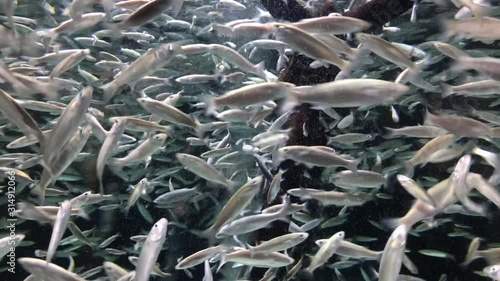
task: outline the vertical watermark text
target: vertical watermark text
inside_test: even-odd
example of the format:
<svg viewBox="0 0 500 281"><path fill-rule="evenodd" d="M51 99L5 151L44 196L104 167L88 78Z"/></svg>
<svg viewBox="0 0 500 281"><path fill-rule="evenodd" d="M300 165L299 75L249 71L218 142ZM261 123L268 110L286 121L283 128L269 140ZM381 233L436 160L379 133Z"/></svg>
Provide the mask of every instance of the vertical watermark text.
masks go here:
<svg viewBox="0 0 500 281"><path fill-rule="evenodd" d="M7 259L8 271L15 274L16 259L15 250L16 244L18 241L16 235L16 224L17 220L15 211L16 199L15 195L16 187L16 175L14 171L6 171L5 175L7 179L7 190L6 194L7 198L7 210L8 214L7 223L7 228L9 231L9 236L8 245L10 246L8 254L6 255Z"/></svg>

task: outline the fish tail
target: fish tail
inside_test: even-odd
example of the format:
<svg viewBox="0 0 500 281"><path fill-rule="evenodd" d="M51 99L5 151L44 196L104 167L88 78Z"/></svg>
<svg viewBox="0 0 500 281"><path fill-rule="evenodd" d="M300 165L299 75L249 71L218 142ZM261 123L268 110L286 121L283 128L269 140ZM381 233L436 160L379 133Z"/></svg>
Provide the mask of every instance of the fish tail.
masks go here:
<svg viewBox="0 0 500 281"><path fill-rule="evenodd" d="M249 251L251 258L252 256L252 259L255 254L255 247L251 246L247 244L247 250Z"/></svg>
<svg viewBox="0 0 500 281"><path fill-rule="evenodd" d="M35 132L37 138L40 145L40 155L43 155L46 144L46 138L40 130L39 130Z"/></svg>
<svg viewBox="0 0 500 281"><path fill-rule="evenodd" d="M34 195L38 197L40 206L43 206L44 204L45 193L46 191L46 186L45 186L39 183L41 182L36 182L34 187L31 192Z"/></svg>
<svg viewBox="0 0 500 281"><path fill-rule="evenodd" d="M213 124L211 123L205 123L203 124L198 122L200 121L196 120L197 125L198 123L196 130L196 134L199 138L203 138L206 132L212 130Z"/></svg>
<svg viewBox="0 0 500 281"><path fill-rule="evenodd" d="M348 169L355 173L358 169L358 165L361 163L362 159L355 159L357 160L353 160L349 161L349 162L347 166Z"/></svg>
<svg viewBox="0 0 500 281"><path fill-rule="evenodd" d="M104 187L102 182L102 178L99 178L99 189L100 195L104 195Z"/></svg>
<svg viewBox="0 0 500 281"><path fill-rule="evenodd" d="M404 163L404 167L403 174L408 177L413 177L414 170L414 166L412 162L410 161L405 161Z"/></svg>
<svg viewBox="0 0 500 281"><path fill-rule="evenodd" d="M418 269L416 265L410 259L405 253L403 256L402 262L403 264L412 274L417 275L418 273Z"/></svg>
<svg viewBox="0 0 500 281"><path fill-rule="evenodd" d="M477 253L480 245L480 239L478 238L476 238L471 241L471 242L468 249L464 262L460 264L461 267L465 267L469 265L471 262L473 260L479 257Z"/></svg>
<svg viewBox="0 0 500 281"><path fill-rule="evenodd" d="M54 30L56 29L43 29L45 30L41 30L37 31L37 35L42 37L45 38L50 39L47 45L46 46L44 42L44 45L46 48L54 43L54 42L58 35L57 31Z"/></svg>
<svg viewBox="0 0 500 281"><path fill-rule="evenodd" d="M107 161L108 165L109 165L116 169L118 169L118 171L123 172L123 167L127 164L123 162L122 158L111 158Z"/></svg>
<svg viewBox="0 0 500 281"><path fill-rule="evenodd" d="M386 218L381 221L382 225L384 225L388 230L392 230L395 229L402 224L402 218Z"/></svg>
<svg viewBox="0 0 500 281"><path fill-rule="evenodd" d="M121 32L123 28L123 24L119 23L103 23L104 28L110 30L111 30L111 35L112 35L111 39L113 39L113 40L118 38L121 36Z"/></svg>
<svg viewBox="0 0 500 281"><path fill-rule="evenodd" d="M289 93L285 98L281 104L280 110L279 114L281 115L287 112L295 107L300 104L299 97L299 92L297 89L293 88L292 88Z"/></svg>
<svg viewBox="0 0 500 281"><path fill-rule="evenodd" d="M301 281L302 280L313 281L314 279L313 271L308 267L308 268L303 269L298 272L297 277L299 277Z"/></svg>
<svg viewBox="0 0 500 281"><path fill-rule="evenodd" d="M264 77L262 78L265 78L266 77L265 72L266 68L265 67L265 60L262 61L256 65L255 66L255 70L258 75L263 75Z"/></svg>
<svg viewBox="0 0 500 281"><path fill-rule="evenodd" d="M90 217L89 216L85 211L83 208L80 208L78 212L78 216L85 219L85 220L90 221Z"/></svg>
<svg viewBox="0 0 500 281"><path fill-rule="evenodd" d="M183 5L184 1L185 0L175 0L172 5L172 11L171 9L172 17L176 18L178 15Z"/></svg>
<svg viewBox="0 0 500 281"><path fill-rule="evenodd" d="M109 102L116 92L117 90L116 84L112 81L108 83L100 87L100 88L103 92L103 101L105 102Z"/></svg>
<svg viewBox="0 0 500 281"><path fill-rule="evenodd" d="M216 240L215 235L216 235L216 231L211 227L207 229L199 234L200 237L204 238L209 240L209 245L214 245Z"/></svg>
<svg viewBox="0 0 500 281"><path fill-rule="evenodd" d="M424 119L424 125L426 125L430 126L434 125L432 121L432 120L434 116L434 115L430 113L428 109L426 107L426 111Z"/></svg>
<svg viewBox="0 0 500 281"><path fill-rule="evenodd" d="M219 253L220 257L219 266L217 268L216 272L218 273L222 267L227 261L226 260L226 256L224 252L221 252Z"/></svg>
<svg viewBox="0 0 500 281"><path fill-rule="evenodd" d="M107 18L111 18L111 11L115 9L115 4L113 0L100 0L101 5L102 5L107 16Z"/></svg>
<svg viewBox="0 0 500 281"><path fill-rule="evenodd" d="M472 8L471 6L471 11L475 17L479 18L485 16L489 15L492 8L486 5L478 4L473 3Z"/></svg>
<svg viewBox="0 0 500 281"><path fill-rule="evenodd" d="M395 137L396 133L394 129L393 128L385 127L384 128L386 131L385 135L384 133L384 138L390 139Z"/></svg>
<svg viewBox="0 0 500 281"><path fill-rule="evenodd" d="M360 55L362 54L362 50L357 48L351 48L350 51L349 55L348 53L347 55L351 62L359 62L358 59L360 59Z"/></svg>
<svg viewBox="0 0 500 281"><path fill-rule="evenodd" d="M204 96L201 97L201 98L205 105L205 115L212 116L216 116L214 115L218 114L216 110L217 108L216 102L214 98L214 97L206 95Z"/></svg>
<svg viewBox="0 0 500 281"><path fill-rule="evenodd" d="M452 89L452 86L445 83L441 83L440 86L441 91L442 93L441 98L445 98L455 93L453 91Z"/></svg>

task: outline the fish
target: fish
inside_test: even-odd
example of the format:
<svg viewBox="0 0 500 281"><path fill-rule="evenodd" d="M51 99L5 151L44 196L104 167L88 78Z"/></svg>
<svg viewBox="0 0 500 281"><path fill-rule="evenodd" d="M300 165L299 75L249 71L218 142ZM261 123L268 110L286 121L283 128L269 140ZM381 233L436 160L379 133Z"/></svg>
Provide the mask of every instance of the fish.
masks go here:
<svg viewBox="0 0 500 281"><path fill-rule="evenodd" d="M121 168L122 167L137 164L144 162L149 163L151 160L151 156L159 150L165 143L168 137L166 134L160 133L161 134L156 134L148 138L142 143L134 149L127 154L127 156L120 158L110 158L108 162L110 165Z"/></svg>
<svg viewBox="0 0 500 281"><path fill-rule="evenodd" d="M379 279L384 281L397 280L400 270L402 263L404 252L406 246L406 242L407 236L408 231L405 225L399 225L393 232L389 238L383 251L380 263L379 270Z"/></svg>
<svg viewBox="0 0 500 281"><path fill-rule="evenodd" d="M235 185L235 183L225 178L225 176L219 171L201 159L195 156L181 153L177 153L176 157L184 166L188 170L194 173L200 177L205 179L209 181L217 183L229 188Z"/></svg>
<svg viewBox="0 0 500 281"><path fill-rule="evenodd" d="M297 233L292 233L283 235L264 242L258 245L249 247L248 250L253 253L266 252L279 252L293 247L303 242L308 238L309 234L306 232L299 232Z"/></svg>
<svg viewBox="0 0 500 281"><path fill-rule="evenodd" d="M285 201L282 207L279 211L272 213L267 213L248 216L243 217L235 220L223 226L217 233L215 237L220 238L233 235L239 235L251 232L260 229L277 220L286 218L288 215L288 211L290 204L290 199L285 198L284 201Z"/></svg>
<svg viewBox="0 0 500 281"><path fill-rule="evenodd" d="M498 264L494 265L488 266L483 269L483 272L487 274L488 276L494 280L499 280L500 278L500 266Z"/></svg>
<svg viewBox="0 0 500 281"><path fill-rule="evenodd" d="M428 195L426 191L419 186L416 182L404 175L398 174L397 178L402 187L406 190L413 196L419 200L428 204L431 206L436 207L437 205L432 198Z"/></svg>
<svg viewBox="0 0 500 281"><path fill-rule="evenodd" d="M184 0L151 0L142 5L132 13L123 21L111 26L111 29L115 32L125 29L134 28L138 27L148 22L153 20L162 14L170 8L172 8L174 17L178 14L183 4Z"/></svg>
<svg viewBox="0 0 500 281"><path fill-rule="evenodd" d="M257 194L259 192L260 186L263 180L263 176L259 176L250 180L242 186L231 196L222 209L218 214L213 224L202 233L201 236L209 239L212 243L216 235L219 231L225 224L229 223L235 219L241 211L242 211L250 204L252 200Z"/></svg>
<svg viewBox="0 0 500 281"><path fill-rule="evenodd" d="M93 93L93 87L86 87L75 96L65 109L61 115L58 122L55 125L46 141L47 144L43 151L43 160L50 173L53 174L47 165L56 157L60 148L67 143L74 133L78 130L78 126L84 121L86 113L90 105Z"/></svg>
<svg viewBox="0 0 500 281"><path fill-rule="evenodd" d="M118 143L121 138L123 133L124 133L125 127L127 123L127 119L118 119L113 125L107 134L105 139L99 151L98 157L96 165L97 172L97 176L99 181L99 186L100 194L104 196L103 178L104 168L107 161L110 157L112 152L118 145Z"/></svg>
<svg viewBox="0 0 500 281"><path fill-rule="evenodd" d="M365 106L378 104L395 100L404 94L410 89L407 86L396 83L374 79L345 79L337 81L295 88L296 98L296 103L309 103L314 105L318 108L327 107L341 108Z"/></svg>
<svg viewBox="0 0 500 281"><path fill-rule="evenodd" d="M37 123L29 113L13 98L6 92L0 89L0 111L14 124L24 133L26 137L30 138L36 138L40 144L42 150L45 149L46 137L40 130Z"/></svg>
<svg viewBox="0 0 500 281"><path fill-rule="evenodd" d="M335 66L348 73L350 70L350 66L348 62L340 58L327 44L302 30L297 26L280 24L276 24L274 32L278 40L284 42L295 50L323 64L330 64Z"/></svg>
<svg viewBox="0 0 500 281"><path fill-rule="evenodd" d="M47 263L46 261L39 259L26 257L22 257L18 259L18 261L24 269L28 271L33 276L42 280L47 278L48 275L53 280L59 281L68 280L82 281L85 280L78 275L63 268L57 265L52 263Z"/></svg>
<svg viewBox="0 0 500 281"><path fill-rule="evenodd" d="M4 13L0 18L0 161L2 204L10 215L0 218L0 224L8 230L0 240L0 253L8 264L2 270L28 280L139 280L179 278L218 280L324 279L331 276L340 280L432 280L430 273L416 266L409 257L441 259L452 266L461 264L462 273L496 277L496 266L500 263L494 227L479 234L472 230L500 207L500 174L498 98L497 18L495 3L467 0L429 2L407 1L396 6L390 1L338 1L334 7L313 1L247 1L119 0L26 1L0 0ZM432 230L448 228L439 245L416 247ZM486 264L479 269L465 266L482 257ZM91 250L97 264L79 262ZM47 227L54 235L32 239ZM472 241L466 257L456 250L466 247ZM395 205L403 206L403 216L398 217ZM14 245L18 268L11 262ZM439 279L452 278L444 273Z"/></svg>
<svg viewBox="0 0 500 281"><path fill-rule="evenodd" d="M438 126L446 130L450 133L459 136L469 137L473 138L477 138L483 136L487 136L491 135L490 128L486 125L479 121L469 118L460 116L444 115L434 115L428 112L427 112L425 124L434 125Z"/></svg>
<svg viewBox="0 0 500 281"><path fill-rule="evenodd" d="M279 154L278 159L291 159L299 163L302 163L308 166L332 167L339 166L347 168L355 173L357 171L357 167L361 161L360 159L355 160L353 159L347 159L341 156L336 154L332 148L324 146L286 146L279 149L278 152Z"/></svg>
<svg viewBox="0 0 500 281"><path fill-rule="evenodd" d="M19 234L17 235L11 236L7 236L0 239L0 260L2 259L13 249L22 241L24 240L25 236L24 234Z"/></svg>
<svg viewBox="0 0 500 281"><path fill-rule="evenodd" d="M307 32L316 33L327 33L335 35L351 33L356 33L367 29L372 25L365 21L361 20L357 18L345 16L329 15L330 16L318 17L309 19L305 19L293 24L292 25L303 30Z"/></svg>
<svg viewBox="0 0 500 281"><path fill-rule="evenodd" d="M151 273L153 267L161 251L166 238L167 231L168 225L168 219L162 218L153 225L141 250L137 264L136 269L135 280L140 281L147 281Z"/></svg>
<svg viewBox="0 0 500 281"><path fill-rule="evenodd" d="M67 200L60 204L61 205L57 214L52 233L46 259L47 263L50 263L55 253L60 241L64 234L69 222L71 211L71 201Z"/></svg>
<svg viewBox="0 0 500 281"><path fill-rule="evenodd" d="M178 109L166 103L164 103L148 98L140 98L136 101L145 109L151 113L165 120L175 124L190 127L196 131L197 136L203 137L204 133L212 129L213 123L206 124L202 124L197 120L193 118L189 115L184 113Z"/></svg>
<svg viewBox="0 0 500 281"><path fill-rule="evenodd" d="M265 268L282 267L292 264L295 260L287 255L278 252L264 253L259 253L253 254L247 250L237 250L239 251L232 252L228 254L223 254L220 262L219 269L223 265L228 262L235 262L250 266L261 268Z"/></svg>
<svg viewBox="0 0 500 281"><path fill-rule="evenodd" d="M37 195L41 203L43 204L48 187L58 179L61 175L73 162L86 144L92 132L90 124L75 133L68 142L61 148L60 153L55 159L48 163L46 163L49 169L45 169L42 173L41 178L37 183L32 191L33 194Z"/></svg>
<svg viewBox="0 0 500 281"><path fill-rule="evenodd" d="M193 254L181 260L175 267L175 269L180 270L190 268L198 265L202 263L206 262L212 257L219 253L219 252L224 251L224 247L220 245L216 246L215 246L204 249Z"/></svg>
<svg viewBox="0 0 500 281"><path fill-rule="evenodd" d="M292 95L292 89L294 85L289 83L275 82L267 82L255 85L251 85L240 88L236 90L230 91L223 95L212 98L208 97L205 100L207 114L215 114L216 110L224 106L233 107L246 106L263 103L271 100L287 98Z"/></svg>
<svg viewBox="0 0 500 281"><path fill-rule="evenodd" d="M104 93L103 100L108 103L122 85L127 84L131 87L132 91L134 89L136 84L139 79L147 75L151 74L158 69L168 64L180 50L180 46L177 44L163 44L148 51L129 65L112 81L100 87ZM156 2L164 1L166 0L156 0Z"/></svg>
<svg viewBox="0 0 500 281"><path fill-rule="evenodd" d="M313 257L309 266L305 270L311 274L319 267L328 261L329 258L333 255L340 245L341 241L343 241L346 232L341 231L334 234L322 245L318 251Z"/></svg>

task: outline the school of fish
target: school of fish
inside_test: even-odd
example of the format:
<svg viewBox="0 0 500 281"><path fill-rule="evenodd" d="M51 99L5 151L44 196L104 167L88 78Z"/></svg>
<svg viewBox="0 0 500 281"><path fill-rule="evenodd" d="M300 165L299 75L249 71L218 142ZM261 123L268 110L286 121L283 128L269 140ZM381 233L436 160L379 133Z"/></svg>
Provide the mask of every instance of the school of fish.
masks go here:
<svg viewBox="0 0 500 281"><path fill-rule="evenodd" d="M418 269L408 256L408 239L420 239L418 234L453 222L452 215L492 217L500 206L500 116L498 112L500 88L500 59L494 58L495 40L500 40L500 19L495 18L496 8L486 0L415 1L413 8L376 34L369 22L335 13L289 23L275 18L257 1L215 0L0 0L2 11L0 17L0 181L4 194L0 206L7 216L1 219L0 255L3 280L79 281L84 280L172 280L174 272L180 272L183 280L194 280L192 271L203 271L203 280L251 280L251 271L265 269L259 280L314 280L319 268L331 273L320 280L346 280L341 271L357 267L358 280L421 280ZM351 211L371 201L399 200L390 193L401 188L415 199L404 217L365 221L382 230L385 247L374 249L362 241L363 234L343 230ZM489 242L466 231L472 227L454 223L455 232L447 235L470 245L461 258L434 249L419 249L420 255L453 260L466 269L474 259L484 259L488 265L474 276L500 281L500 238ZM319 126L329 140L326 146L289 145L291 120L303 103L320 112ZM310 68L340 69L334 81L304 86L280 81L280 75L293 61L294 53L313 59ZM321 188L297 185L284 191L281 184L288 171L278 168L286 160L308 168L323 167ZM169 248L191 247L184 235L196 236L206 247L189 255L170 257L178 263L162 264ZM126 221L134 236L105 231L133 214L142 218L147 230ZM53 230L43 245L29 244L28 237L35 237L38 229L23 227L30 221ZM257 233L276 224L287 224L288 233L256 242ZM6 266L9 251L29 245L37 250L29 256L17 256L15 270ZM315 217L308 207L312 200L322 207L335 206L336 215ZM297 1L315 16L324 1ZM390 115L391 124L374 131L366 125ZM335 3L347 12L367 2L354 0ZM423 173L422 166L447 165L437 176ZM90 255L99 266L78 265L78 255ZM418 6L440 17L438 29ZM295 252L307 239L315 239L314 247ZM4 232L12 219L16 220L16 234ZM421 42L415 39L432 29L435 34ZM424 121L419 124L404 124L408 117ZM130 241L120 246L115 240ZM300 133L308 136L306 125ZM444 274L434 280L447 280Z"/></svg>

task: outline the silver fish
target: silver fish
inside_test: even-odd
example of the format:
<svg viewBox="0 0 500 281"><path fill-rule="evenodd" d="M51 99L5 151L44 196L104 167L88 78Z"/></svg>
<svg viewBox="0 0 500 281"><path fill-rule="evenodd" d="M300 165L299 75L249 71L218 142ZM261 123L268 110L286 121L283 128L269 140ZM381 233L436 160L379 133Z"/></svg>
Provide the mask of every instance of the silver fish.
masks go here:
<svg viewBox="0 0 500 281"><path fill-rule="evenodd" d="M146 240L141 250L136 268L135 281L145 281L149 280L149 277L159 255L161 251L166 238L168 223L167 219L163 218L156 222L150 231Z"/></svg>

